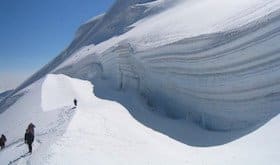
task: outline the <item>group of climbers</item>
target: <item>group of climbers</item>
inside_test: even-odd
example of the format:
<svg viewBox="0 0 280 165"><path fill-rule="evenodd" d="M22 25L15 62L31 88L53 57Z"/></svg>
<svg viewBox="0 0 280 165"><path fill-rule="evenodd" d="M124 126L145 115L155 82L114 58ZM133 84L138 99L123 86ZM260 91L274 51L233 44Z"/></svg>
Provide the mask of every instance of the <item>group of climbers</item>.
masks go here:
<svg viewBox="0 0 280 165"><path fill-rule="evenodd" d="M30 123L27 128L24 136L24 141L26 145L27 143L28 147L29 153L32 153L32 144L34 140L35 134L35 130L34 132L35 126L33 123ZM5 144L7 140L6 136L3 133L0 138L0 144L1 150L5 148ZM77 99L75 99L73 100L74 106L75 109L77 106Z"/></svg>
<svg viewBox="0 0 280 165"><path fill-rule="evenodd" d="M34 140L35 133L34 132L35 125L32 123L30 123L27 128L25 133L24 140L25 144L27 144L28 145L29 153L32 153L32 144ZM0 142L1 150L5 148L5 144L7 140L5 135L3 134L2 133L0 140Z"/></svg>

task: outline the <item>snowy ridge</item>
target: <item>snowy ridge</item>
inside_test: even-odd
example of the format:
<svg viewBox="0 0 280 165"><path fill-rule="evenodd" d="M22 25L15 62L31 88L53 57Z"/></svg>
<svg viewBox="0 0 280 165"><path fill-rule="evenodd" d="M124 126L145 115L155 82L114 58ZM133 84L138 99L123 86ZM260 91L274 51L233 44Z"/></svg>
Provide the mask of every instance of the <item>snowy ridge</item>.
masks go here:
<svg viewBox="0 0 280 165"><path fill-rule="evenodd" d="M37 122L41 132L50 131L51 142L43 142L34 155L27 161L37 164L54 164L58 162L65 164L78 164L81 159L75 159L77 149L82 149L79 155L85 165L89 162L97 164L189 164L199 165L207 163L212 164L279 164L279 136L275 132L279 126L280 88L280 50L279 46L280 36L280 0L241 0L231 1L207 0L118 0L108 12L83 24L77 32L74 40L61 54L7 96L0 102L0 127L14 142L21 137L20 131L8 132L14 127L22 131L29 121ZM74 97L78 97L79 107L76 112L66 108L71 104ZM2 123L7 123L11 115L16 122L8 128L1 128ZM84 141L79 141L82 135ZM0 153L0 159L5 158Z"/></svg>
<svg viewBox="0 0 280 165"><path fill-rule="evenodd" d="M266 1L259 0L228 2L222 2L215 0L208 0L196 2L191 1L149 0L145 1L141 0L132 1L128 0L120 0L105 14L101 15L82 25L78 31L74 40L64 52L16 89L11 95L48 73L63 73L70 76L92 81L98 77L107 79L118 89L128 86L136 89L165 114L171 117L180 118L189 118L205 128L217 130L229 130L250 127L264 122L279 113L277 100L279 95L279 50L277 44L279 40L279 13L280 3L274 0ZM217 12L203 13L199 11L211 8ZM192 18L191 13L206 21L202 22ZM5 106L9 100L4 99L1 104L3 110ZM217 8L217 4L222 5L229 9ZM185 20L179 19L185 15ZM206 14L212 19L207 19Z"/></svg>
<svg viewBox="0 0 280 165"><path fill-rule="evenodd" d="M0 94L0 131L6 135L8 140L7 148L0 152L0 162L6 164L87 164L157 164L200 165L204 164L223 165L249 164L260 165L268 164L279 165L279 143L280 137L277 131L279 127L280 97L280 0L237 0L233 1L205 0L117 0L109 11L86 22L79 28L72 43L53 60L13 91ZM27 149L22 140L25 128L31 121L36 125L36 141L34 145L34 153L30 156L24 155ZM73 107L73 98L78 99L78 108Z"/></svg>
<svg viewBox="0 0 280 165"><path fill-rule="evenodd" d="M72 76L93 81L94 76L88 77L80 72L75 75L75 70L80 70L81 66L85 66L83 61L87 61L91 57L95 58L95 65L98 69L102 78L108 79L116 89L131 88L136 89L146 98L165 114L171 117L178 118L188 118L208 129L219 130L230 130L254 127L263 123L279 113L279 101L280 97L279 74L279 48L277 45L280 39L279 34L280 27L279 16L279 12L274 12L268 15L239 28L223 32L213 33L185 39L156 48L140 51L134 49L135 45L125 42L120 43L119 46L112 47L99 54L90 54L92 48L88 47L87 58L75 62L75 66L71 65L71 70L67 67L63 67L55 72L62 73ZM84 73L91 73L93 69L83 70Z"/></svg>

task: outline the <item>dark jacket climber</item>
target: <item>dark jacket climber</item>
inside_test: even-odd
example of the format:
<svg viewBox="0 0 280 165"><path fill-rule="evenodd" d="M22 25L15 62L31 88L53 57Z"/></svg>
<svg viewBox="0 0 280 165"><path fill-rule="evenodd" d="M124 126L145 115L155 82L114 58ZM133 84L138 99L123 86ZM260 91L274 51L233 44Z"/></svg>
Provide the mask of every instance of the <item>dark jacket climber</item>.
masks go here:
<svg viewBox="0 0 280 165"><path fill-rule="evenodd" d="M2 134L0 140L0 145L1 149L4 149L5 147L5 143L7 139L6 138L4 134Z"/></svg>
<svg viewBox="0 0 280 165"><path fill-rule="evenodd" d="M75 108L77 105L77 99L74 99L73 101L74 103Z"/></svg>
<svg viewBox="0 0 280 165"><path fill-rule="evenodd" d="M24 139L26 144L28 145L29 153L32 153L32 144L34 140L34 135L29 128L28 130L27 128Z"/></svg>

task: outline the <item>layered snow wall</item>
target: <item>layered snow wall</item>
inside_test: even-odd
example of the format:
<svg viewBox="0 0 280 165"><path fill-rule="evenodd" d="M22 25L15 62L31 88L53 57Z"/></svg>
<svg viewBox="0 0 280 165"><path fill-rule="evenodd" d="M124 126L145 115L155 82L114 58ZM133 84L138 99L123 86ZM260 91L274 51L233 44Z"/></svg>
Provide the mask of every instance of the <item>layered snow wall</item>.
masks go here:
<svg viewBox="0 0 280 165"><path fill-rule="evenodd" d="M130 43L123 42L99 54L93 54L89 55L70 67L66 67L59 70L58 73L64 73L76 77L93 81L97 77L109 81L115 89L136 89L146 99L148 104L169 117L183 119L189 119L208 129L217 130L232 130L252 127L262 124L274 116L279 113L280 100L280 63L279 54L280 52L278 44L280 40L280 20L277 12L274 15L251 23L240 28L229 31L199 36L185 39L163 46L143 51L136 51Z"/></svg>

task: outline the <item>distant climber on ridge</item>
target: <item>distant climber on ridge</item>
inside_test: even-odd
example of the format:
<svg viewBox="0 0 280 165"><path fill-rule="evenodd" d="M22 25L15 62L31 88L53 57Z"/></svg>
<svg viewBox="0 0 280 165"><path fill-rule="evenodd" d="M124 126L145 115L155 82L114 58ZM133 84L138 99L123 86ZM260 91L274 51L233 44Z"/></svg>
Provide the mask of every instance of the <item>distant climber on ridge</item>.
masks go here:
<svg viewBox="0 0 280 165"><path fill-rule="evenodd" d="M1 150L5 148L5 143L7 139L6 138L4 134L2 134L0 140L0 144Z"/></svg>
<svg viewBox="0 0 280 165"><path fill-rule="evenodd" d="M74 102L74 106L77 107L77 99L76 98L72 101Z"/></svg>

